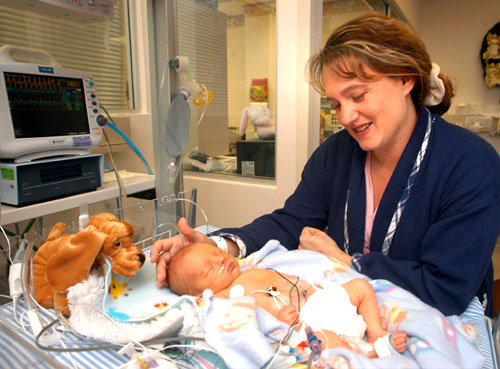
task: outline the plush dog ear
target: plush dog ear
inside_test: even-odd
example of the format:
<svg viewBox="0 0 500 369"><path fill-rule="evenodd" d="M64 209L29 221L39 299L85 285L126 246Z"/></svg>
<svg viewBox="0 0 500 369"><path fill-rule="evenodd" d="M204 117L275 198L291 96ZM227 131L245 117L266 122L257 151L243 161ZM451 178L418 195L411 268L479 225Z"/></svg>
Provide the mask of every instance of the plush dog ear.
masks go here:
<svg viewBox="0 0 500 369"><path fill-rule="evenodd" d="M71 236L68 234L63 234L67 226L63 223L57 223L51 230L43 243L36 252L33 258L33 291L35 300L41 305L47 308L50 308L54 306L54 292L50 286L46 283L46 264L48 259L57 252L60 244L65 242L63 238Z"/></svg>
<svg viewBox="0 0 500 369"><path fill-rule="evenodd" d="M51 230L48 236L47 237L45 242L50 241L63 235L66 228L66 224L62 223L57 223Z"/></svg>
<svg viewBox="0 0 500 369"><path fill-rule="evenodd" d="M101 213L91 217L89 224L95 226L97 229L101 225L107 222L117 220L117 219L113 214L109 213Z"/></svg>
<svg viewBox="0 0 500 369"><path fill-rule="evenodd" d="M76 234L70 237L66 237L64 241L59 247L56 253L47 260L46 269L46 281L53 290L60 293L65 292L67 288L76 284L87 278L91 268L106 238L106 234L99 232L94 226L88 226L83 230Z"/></svg>
<svg viewBox="0 0 500 369"><path fill-rule="evenodd" d="M89 224L95 227L99 231L105 233L108 237L108 241L112 241L122 237L128 237L132 238L134 234L134 230L132 226L128 223L124 221L117 219L114 215L107 213L102 213L91 217Z"/></svg>

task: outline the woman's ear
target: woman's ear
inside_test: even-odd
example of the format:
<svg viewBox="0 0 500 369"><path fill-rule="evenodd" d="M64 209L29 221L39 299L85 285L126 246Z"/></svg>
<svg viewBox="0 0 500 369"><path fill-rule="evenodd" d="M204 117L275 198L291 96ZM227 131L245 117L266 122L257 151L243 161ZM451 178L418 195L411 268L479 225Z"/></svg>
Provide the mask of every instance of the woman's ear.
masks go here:
<svg viewBox="0 0 500 369"><path fill-rule="evenodd" d="M413 89L415 84L415 79L412 77L408 76L404 76L401 78L403 87L405 94L407 94L411 93L412 89Z"/></svg>

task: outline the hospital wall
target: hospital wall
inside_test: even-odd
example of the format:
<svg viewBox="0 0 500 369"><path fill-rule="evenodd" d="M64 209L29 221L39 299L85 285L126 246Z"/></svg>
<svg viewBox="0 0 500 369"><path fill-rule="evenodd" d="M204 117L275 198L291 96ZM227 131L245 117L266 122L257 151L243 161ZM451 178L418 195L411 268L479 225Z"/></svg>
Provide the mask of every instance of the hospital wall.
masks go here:
<svg viewBox="0 0 500 369"><path fill-rule="evenodd" d="M458 105L467 104L466 108L471 108L483 114L494 116L500 116L500 93L498 87L487 87L483 79L483 72L480 60L481 43L488 30L500 21L500 3L496 0L483 0L475 2L467 0L395 0L396 4L406 16L410 24L418 31L425 43L433 61L441 66L443 72L456 79L457 83L457 92L449 113L454 114Z"/></svg>
<svg viewBox="0 0 500 369"><path fill-rule="evenodd" d="M458 103L480 104L482 113L496 116L500 116L500 88L488 88L483 80L479 54L480 45L487 30L500 20L500 8L498 0L482 0L478 2L473 2L466 0L420 0L416 1L407 0L397 2L413 26L423 38L433 59L442 66L442 71L457 79L457 95L451 110L453 111ZM226 207L216 201L209 203L208 213L222 224L233 224L234 220L249 219L255 214L261 214L270 210L270 206L276 205L276 201L269 203L267 196L259 196L261 190L252 188L247 194L251 201L235 195L227 194L231 199L231 212L227 211ZM224 193L226 179L211 178L207 183L206 190ZM278 95L287 94L287 91L277 90ZM283 120L278 120L278 125L286 125ZM317 129L312 124L308 130ZM299 164L295 170L300 171L301 167ZM289 179L293 181L298 177ZM284 136L279 136L280 141Z"/></svg>
<svg viewBox="0 0 500 369"><path fill-rule="evenodd" d="M457 79L458 91L451 110L458 104L479 104L482 113L496 116L500 116L499 89L487 87L483 81L479 55L480 45L485 34L500 18L500 7L497 0L483 0L479 2L471 2L467 0L440 0L436 1L398 0L396 2L411 24L423 38L434 61L441 65L442 71ZM277 169L287 170L287 177L282 180L292 183L287 187L287 193L275 196L277 184L271 181L264 182L250 178L231 179L226 176L207 174L194 175L186 174L185 187L198 187L200 203L214 223L219 226L243 224L258 215L272 210L281 205L286 196L292 191L300 177L300 172L310 150L298 147L304 144L297 137L300 110L286 111L287 116L278 116L278 128L283 132L278 135L278 144L288 145L286 159L293 162L277 162ZM138 132L132 136L152 165L154 160L153 149L149 144L152 133L147 123L150 116L139 114L131 120L132 128ZM117 160L131 171L143 171L142 165L132 153L122 153ZM277 89L277 109L280 110L279 101L292 101L300 96L292 89ZM311 138L317 129L316 122L306 119L306 130ZM288 66L287 76L299 73ZM295 169L287 169L282 166L291 166ZM141 99L147 98L141 93ZM278 47L283 43L278 40ZM297 78L304 78L301 73Z"/></svg>
<svg viewBox="0 0 500 369"><path fill-rule="evenodd" d="M433 60L442 66L443 72L457 79L457 93L453 101L451 113L455 112L458 104L469 104L470 110L476 109L483 114L494 116L500 116L500 87L488 87L484 82L480 56L481 45L486 34L494 25L500 21L500 2L496 0L471 1L467 0L439 0L431 1L425 0L423 4L420 33Z"/></svg>

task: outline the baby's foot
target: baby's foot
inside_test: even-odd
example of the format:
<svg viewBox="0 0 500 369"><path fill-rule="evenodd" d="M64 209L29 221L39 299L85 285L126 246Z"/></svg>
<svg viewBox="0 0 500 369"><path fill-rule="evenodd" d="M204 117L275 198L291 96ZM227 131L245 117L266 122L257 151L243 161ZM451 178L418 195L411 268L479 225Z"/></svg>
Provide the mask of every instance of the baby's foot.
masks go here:
<svg viewBox="0 0 500 369"><path fill-rule="evenodd" d="M396 331L391 334L390 339L391 343L395 350L399 352L399 353L403 353L406 349L406 344L408 340L408 337L405 331Z"/></svg>
<svg viewBox="0 0 500 369"><path fill-rule="evenodd" d="M390 318L390 314L392 309L391 305L385 304L380 308L380 319L383 330L387 331L388 329L389 322Z"/></svg>

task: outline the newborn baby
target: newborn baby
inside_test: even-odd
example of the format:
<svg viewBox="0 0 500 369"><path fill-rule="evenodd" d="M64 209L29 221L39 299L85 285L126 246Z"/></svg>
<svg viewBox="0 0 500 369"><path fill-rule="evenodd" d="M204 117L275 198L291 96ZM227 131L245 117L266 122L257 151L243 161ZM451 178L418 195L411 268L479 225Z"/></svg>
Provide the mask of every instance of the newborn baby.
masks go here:
<svg viewBox="0 0 500 369"><path fill-rule="evenodd" d="M312 328L318 338L322 338L322 348L344 347L364 354L369 357L386 356L390 354L387 344L391 344L400 354L406 350L407 334L401 331L390 333L383 329L380 321L379 310L374 290L368 282L362 279L355 279L341 285L333 281L323 288L301 280L297 277L283 274L273 270L255 268L242 273L236 259L215 246L204 243L197 243L184 248L173 256L167 272L168 283L171 290L180 295L199 295L209 287L218 298L235 298L243 296L251 296L256 300L256 305L266 310L279 320L301 331L307 326ZM362 339L366 333L369 348Z"/></svg>

